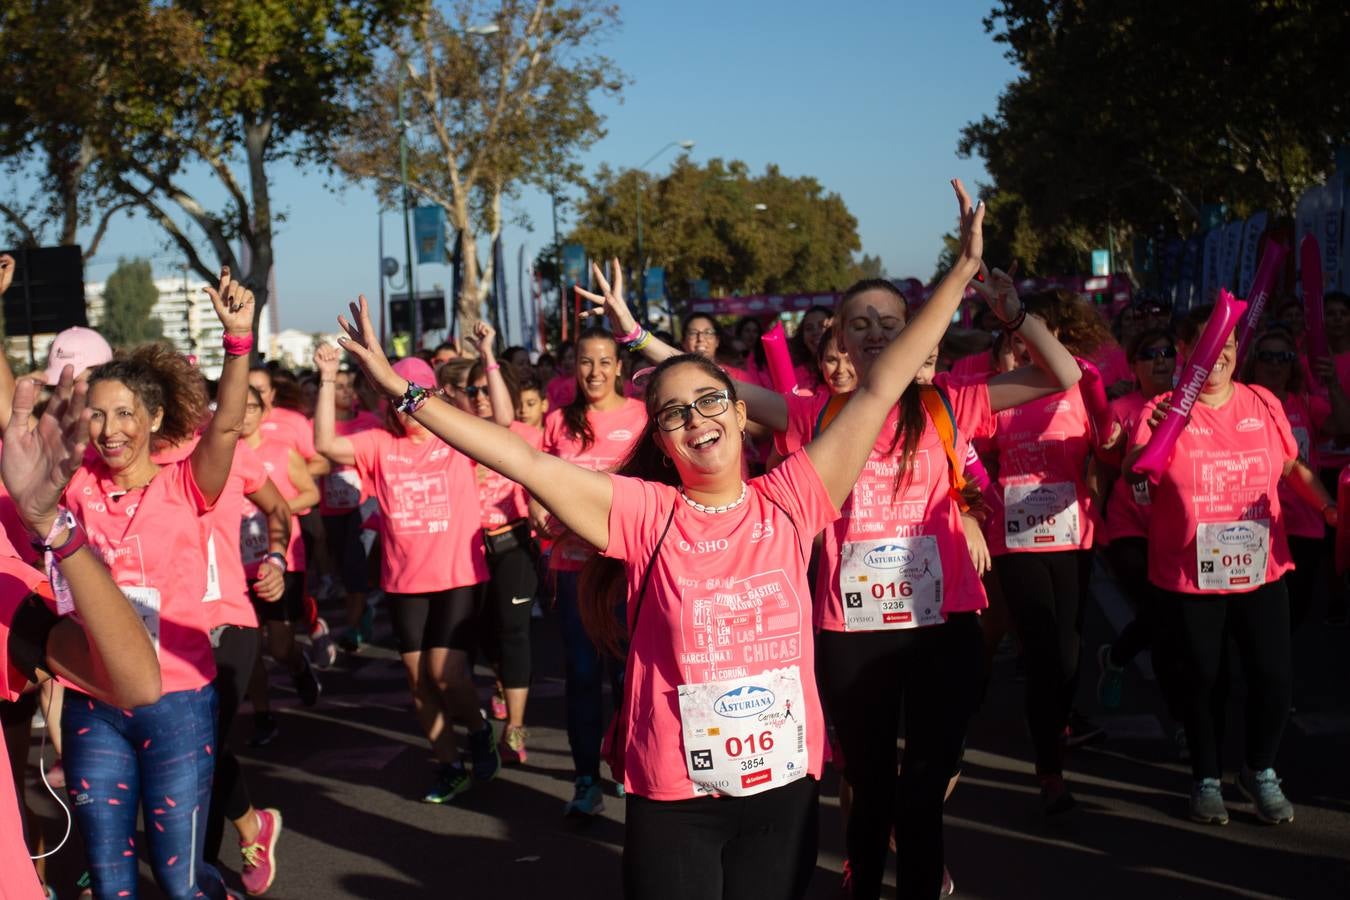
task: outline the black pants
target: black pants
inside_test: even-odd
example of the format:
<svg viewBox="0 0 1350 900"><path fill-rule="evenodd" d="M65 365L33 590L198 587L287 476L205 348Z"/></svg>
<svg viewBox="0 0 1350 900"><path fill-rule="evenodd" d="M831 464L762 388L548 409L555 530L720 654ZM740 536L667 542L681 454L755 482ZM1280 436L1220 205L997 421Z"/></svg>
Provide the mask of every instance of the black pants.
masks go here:
<svg viewBox="0 0 1350 900"><path fill-rule="evenodd" d="M1115 539L1105 550L1116 581L1135 606L1136 616L1122 630L1112 645L1111 658L1115 665L1123 667L1146 649L1151 651L1153 668L1169 714L1175 722L1183 722L1184 708L1180 693L1182 683L1174 632L1169 626L1165 610L1170 602L1164 599L1161 592L1148 580L1147 569L1148 540L1140 536Z"/></svg>
<svg viewBox="0 0 1350 900"><path fill-rule="evenodd" d="M817 644L817 676L824 704L839 740L853 794L846 839L854 899L879 897L892 825L896 831L898 897L932 899L941 891L943 867L943 803L949 779L958 772L969 720L977 704L984 684L983 637L977 614L953 614L944 625L902 631L820 632ZM896 741L903 715L905 748L898 778L896 768Z"/></svg>
<svg viewBox="0 0 1350 900"><path fill-rule="evenodd" d="M1292 667L1288 594L1283 579L1247 593L1226 595L1166 593L1172 608L1184 673L1185 720L1194 778L1221 778L1221 750L1229 689L1227 648L1230 636L1237 646L1247 684L1245 765L1255 770L1273 767L1291 703Z"/></svg>
<svg viewBox="0 0 1350 900"><path fill-rule="evenodd" d="M386 606L389 610L399 653L404 654L442 648L464 651L472 659L477 649L477 633L482 593L478 584L418 594L386 593Z"/></svg>
<svg viewBox="0 0 1350 900"><path fill-rule="evenodd" d="M484 652L488 660L498 667L503 688L529 688L531 673L531 615L537 583L535 556L529 548L521 546L509 551L488 556L490 575L483 617L487 630L484 641Z"/></svg>
<svg viewBox="0 0 1350 900"><path fill-rule="evenodd" d="M1316 589L1317 579L1327 546L1322 538L1290 536L1288 541L1295 567L1293 571L1286 574L1285 578L1289 599L1289 609L1291 634L1297 630L1307 618ZM1329 560L1328 564L1334 567L1334 562Z"/></svg>
<svg viewBox="0 0 1350 900"><path fill-rule="evenodd" d="M218 720L216 742L216 760L209 814L207 819L204 854L207 862L218 863L226 819L233 821L243 817L252 806L240 765L229 746L230 731L240 703L246 695L259 647L258 629L227 625L220 633L218 645L213 651L217 668L214 684L218 701Z"/></svg>
<svg viewBox="0 0 1350 900"><path fill-rule="evenodd" d="M1034 746L1037 775L1058 775L1063 769L1063 738L1079 677L1084 604L1090 573L1090 553L1080 550L1037 553L1029 552L1009 553L993 558L1014 625L1023 646L1027 672L1025 709Z"/></svg>
<svg viewBox="0 0 1350 900"><path fill-rule="evenodd" d="M623 869L624 893L631 900L785 900L803 897L815 867L818 838L818 782L810 777L749 797L705 797L674 801L655 801L629 794L627 801Z"/></svg>

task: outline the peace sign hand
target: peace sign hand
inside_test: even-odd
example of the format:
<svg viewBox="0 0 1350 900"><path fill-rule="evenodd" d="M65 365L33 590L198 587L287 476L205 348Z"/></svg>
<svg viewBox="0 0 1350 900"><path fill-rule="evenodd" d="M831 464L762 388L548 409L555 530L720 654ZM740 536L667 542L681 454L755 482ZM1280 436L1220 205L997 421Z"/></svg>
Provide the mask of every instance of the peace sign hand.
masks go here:
<svg viewBox="0 0 1350 900"><path fill-rule="evenodd" d="M339 343L352 357L366 374L370 381L389 397L400 397L408 390L408 382L394 371L381 346L370 318L368 303L364 295L360 295L357 302L349 304L352 320L339 316L337 321L346 335L338 338Z"/></svg>
<svg viewBox="0 0 1350 900"><path fill-rule="evenodd" d="M636 330L638 325L624 299L624 283L622 265L617 258L613 258L609 265L612 276L612 284L596 263L592 262L592 274L595 282L602 292L598 295L577 286L576 291L577 295L591 302L594 307L583 311L579 314L582 319L602 316L608 316L613 333L617 335L627 335Z"/></svg>
<svg viewBox="0 0 1350 900"><path fill-rule="evenodd" d="M217 315L224 327L225 335L241 337L251 336L253 326L254 294L241 283L232 279L229 267L222 267L218 286L214 289L208 286L204 289L211 299Z"/></svg>
<svg viewBox="0 0 1350 900"><path fill-rule="evenodd" d="M1018 262L1014 261L1007 272L997 269L989 270L981 259L979 266L979 270L984 280L972 280L971 285L983 298L998 318L1005 323L1014 321L1022 307L1015 285L1014 278L1018 268Z"/></svg>

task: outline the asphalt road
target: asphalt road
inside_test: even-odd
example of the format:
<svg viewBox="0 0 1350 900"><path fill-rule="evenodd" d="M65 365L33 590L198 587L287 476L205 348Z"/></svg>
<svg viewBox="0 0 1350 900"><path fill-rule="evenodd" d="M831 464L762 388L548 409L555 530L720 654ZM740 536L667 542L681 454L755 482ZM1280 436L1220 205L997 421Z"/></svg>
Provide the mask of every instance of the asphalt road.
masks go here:
<svg viewBox="0 0 1350 900"><path fill-rule="evenodd" d="M1147 666L1131 668L1123 707L1105 715L1094 701L1095 650L1129 614L1118 594L1099 579L1088 619L1080 708L1107 728L1108 741L1072 753L1067 774L1080 810L1050 823L1040 813L1012 655L1000 657L986 703L973 723L963 779L947 810L947 860L960 898L1348 898L1350 888L1350 631L1323 626L1321 602L1296 640L1297 711L1286 734L1279 769L1298 814L1294 824L1273 829L1257 822L1234 788L1225 790L1233 822L1224 828L1198 826L1185 818L1189 771L1175 756ZM435 807L417 802L431 775L431 761L411 712L403 677L383 626L382 643L324 673L325 692L317 708L300 707L285 675L273 677L282 730L279 741L261 751L246 746L251 718L243 711L236 743L256 804L280 807L285 817L277 881L268 895L280 898L618 897L625 802L609 793L604 814L588 824L565 820L560 813L571 792L570 761L563 727L562 670L556 626L548 618L535 621L536 685L530 703L529 763L469 792L455 806ZM820 851L811 897L838 897L843 845L835 777L823 783ZM49 878L61 898L73 898L82 865L78 834L49 864ZM39 785L29 788L48 835L59 839L66 820ZM1241 693L1238 689L1230 724L1231 761L1238 760ZM143 865L142 897L160 896ZM225 863L237 869L237 856L227 850Z"/></svg>

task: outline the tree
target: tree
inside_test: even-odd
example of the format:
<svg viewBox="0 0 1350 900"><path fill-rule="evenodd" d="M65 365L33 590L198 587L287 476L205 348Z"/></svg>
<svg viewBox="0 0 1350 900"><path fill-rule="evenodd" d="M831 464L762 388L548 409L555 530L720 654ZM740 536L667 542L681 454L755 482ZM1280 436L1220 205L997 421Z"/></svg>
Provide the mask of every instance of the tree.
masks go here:
<svg viewBox="0 0 1350 900"><path fill-rule="evenodd" d="M1342 62L1350 25L1341 5L1321 0L1259 0L1238 4L1215 0L1165 4L1141 0L1001 0L984 23L1022 72L1000 95L996 114L968 124L961 136L959 152L980 154L993 178L992 195L1005 195L1006 219L1031 257L1058 260L1107 243L1108 228L1122 247L1136 234L1188 233L1199 219L1202 204L1223 204L1238 217L1263 209L1290 215L1303 190L1329 173L1335 148L1350 139L1350 107L1340 100L1350 88L1350 73Z"/></svg>
<svg viewBox="0 0 1350 900"><path fill-rule="evenodd" d="M163 324L160 317L150 315L159 297L149 261L142 259L120 259L117 268L109 275L104 288L104 313L98 329L112 346L126 347L159 339L163 336Z"/></svg>
<svg viewBox="0 0 1350 900"><path fill-rule="evenodd" d="M603 135L602 118L591 103L597 94L617 95L623 83L616 67L595 48L618 23L616 9L593 0L501 0L497 3L460 0L448 16L425 0L412 24L398 32L393 43L394 59L373 82L354 96L352 128L343 136L335 159L349 177L375 182L386 202L397 203L400 187L401 110L407 123L407 180L416 201L442 206L460 242L462 275L457 306L460 334L471 333L491 284L491 262L480 263L479 237L495 240L503 224L503 202L529 183L553 190L579 175L575 156Z"/></svg>
<svg viewBox="0 0 1350 900"><path fill-rule="evenodd" d="M634 273L651 264L665 267L669 295L674 299L686 299L689 280L707 279L714 294L831 290L845 288L853 271L853 252L860 249L856 220L838 194L827 193L815 178L786 176L773 164L754 177L743 162L714 159L702 167L682 156L667 174L659 178L635 169L615 170L601 165L577 204L578 221L569 239L583 244L592 258L620 257ZM641 206L644 260L638 261L636 240L639 191L642 195Z"/></svg>

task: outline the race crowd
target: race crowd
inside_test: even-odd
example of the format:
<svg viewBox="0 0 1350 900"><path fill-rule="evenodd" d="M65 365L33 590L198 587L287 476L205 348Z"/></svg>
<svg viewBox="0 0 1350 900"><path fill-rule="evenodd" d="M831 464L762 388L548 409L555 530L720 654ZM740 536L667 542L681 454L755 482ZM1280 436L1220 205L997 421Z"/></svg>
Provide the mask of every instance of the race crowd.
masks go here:
<svg viewBox="0 0 1350 900"><path fill-rule="evenodd" d="M1294 681L1291 634L1308 615L1315 579L1328 577L1333 616L1344 617L1346 589L1333 564L1336 480L1350 457L1350 296L1324 297L1328 358L1308 358L1301 301L1274 302L1243 360L1235 327L1205 307L1180 316L1144 295L1109 321L1081 297L1061 290L1019 297L1012 276L983 264L983 211L956 181L961 247L952 268L917 312L888 280L867 279L802 317L789 344L795 389L774 383L755 318L728 329L706 314L686 317L677 337L649 332L627 308L620 265L594 266L584 329L550 355L497 347L494 329L481 322L465 343L389 361L361 297L341 319L341 346L320 345L308 371L250 364L254 298L225 271L210 294L223 326L226 363L214 384L165 343L114 350L91 328L62 332L44 369L20 378L1 372L0 701L13 774L0 770L0 897L52 897L30 859L21 802L33 718L40 711L59 757L42 775L70 806L87 855L88 897L134 897L142 859L168 898L233 896L220 861L228 826L236 833L243 891L265 894L284 852L282 812L253 799L230 745L242 701L250 701L253 746L275 739L264 654L289 671L303 704L319 702L323 667L371 640L373 615L388 613L418 722L437 763L422 801L444 804L527 758L531 617L546 597L565 645L567 733L576 779L566 816L596 816L609 792L626 798L622 880L631 898L802 897L816 865L819 779L827 762L840 772L850 896L878 897L889 851L896 851L899 897L932 899L955 891L943 857L943 803L958 785L968 725L984 698L994 652L1011 633L1025 674L1026 718L1043 813L1060 817L1076 805L1064 772L1065 750L1102 733L1073 707L1085 655L1103 707L1119 707L1129 661L1149 650L1179 753L1190 762L1189 816L1222 825L1238 792L1268 824L1294 820L1276 769ZM1137 618L1107 647L1081 646L1090 573L1100 555L1134 606ZM1172 447L1149 446L1170 415L1175 380L1207 336L1218 348ZM1234 640L1246 686L1243 752L1227 795L1221 757ZM987 302L971 332L949 330L969 284ZM486 708L473 679L475 661L496 673ZM0 256L0 294L13 276L14 260Z"/></svg>

